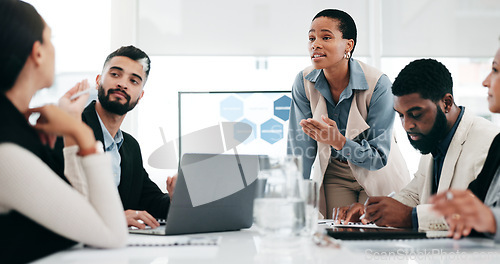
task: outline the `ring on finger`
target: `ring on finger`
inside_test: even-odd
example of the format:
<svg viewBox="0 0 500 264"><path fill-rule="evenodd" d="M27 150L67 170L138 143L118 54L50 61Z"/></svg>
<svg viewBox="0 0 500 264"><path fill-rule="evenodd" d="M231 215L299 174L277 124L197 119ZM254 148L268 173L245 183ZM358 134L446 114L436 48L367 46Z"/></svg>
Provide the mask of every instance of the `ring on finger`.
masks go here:
<svg viewBox="0 0 500 264"><path fill-rule="evenodd" d="M449 201L451 201L454 197L452 193L448 191L447 193L446 191L446 199Z"/></svg>

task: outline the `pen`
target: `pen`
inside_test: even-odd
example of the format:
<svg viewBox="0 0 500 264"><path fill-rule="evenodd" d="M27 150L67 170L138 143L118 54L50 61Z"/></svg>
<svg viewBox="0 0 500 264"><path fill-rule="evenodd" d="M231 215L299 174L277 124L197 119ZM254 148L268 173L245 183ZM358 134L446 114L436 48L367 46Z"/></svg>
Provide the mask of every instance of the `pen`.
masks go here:
<svg viewBox="0 0 500 264"><path fill-rule="evenodd" d="M82 95L87 94L85 93L90 93L91 89L87 89L83 91L81 91L76 93L70 97L70 100L73 100L81 96Z"/></svg>
<svg viewBox="0 0 500 264"><path fill-rule="evenodd" d="M393 197L395 195L395 191L393 191L388 195L386 196L388 197ZM364 214L362 215L361 215L359 219L361 220L365 218L366 215ZM366 208L367 201L368 203L368 197L364 204Z"/></svg>

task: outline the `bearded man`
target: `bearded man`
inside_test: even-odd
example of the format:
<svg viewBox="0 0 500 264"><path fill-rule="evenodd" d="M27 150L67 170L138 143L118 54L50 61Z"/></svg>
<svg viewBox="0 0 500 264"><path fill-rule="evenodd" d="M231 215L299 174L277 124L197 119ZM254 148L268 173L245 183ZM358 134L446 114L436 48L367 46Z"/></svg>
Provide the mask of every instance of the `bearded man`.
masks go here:
<svg viewBox="0 0 500 264"><path fill-rule="evenodd" d="M364 222L371 221L381 226L386 226L412 228L422 230L444 230L449 229L444 219L431 212L431 204L428 204L428 198L437 192L442 192L450 188L463 190L467 188L470 182L476 178L483 166L491 143L500 130L497 126L483 118L474 116L463 107L455 104L452 90L453 84L451 74L443 64L433 59L419 59L408 64L398 75L393 83L392 90L394 96L394 109L398 114L411 144L423 154L420 161L418 169L410 183L393 197L370 197L364 205L354 204L347 208L339 209L339 220L354 221L364 214Z"/></svg>
<svg viewBox="0 0 500 264"><path fill-rule="evenodd" d="M82 120L93 129L96 139L101 141L105 151L111 155L115 183L117 187L124 207L128 225L144 229L147 225L153 228L159 227L158 219L165 219L170 205L170 197L173 193L177 176L167 178L167 193L163 193L159 188L149 177L143 166L143 160L138 142L129 134L121 130L120 127L127 113L133 109L140 101L144 93L143 89L149 75L150 67L150 60L146 53L133 46L124 46L111 53L106 59L101 73L96 78L96 85L98 92L98 101L92 101L85 109L82 114Z"/></svg>

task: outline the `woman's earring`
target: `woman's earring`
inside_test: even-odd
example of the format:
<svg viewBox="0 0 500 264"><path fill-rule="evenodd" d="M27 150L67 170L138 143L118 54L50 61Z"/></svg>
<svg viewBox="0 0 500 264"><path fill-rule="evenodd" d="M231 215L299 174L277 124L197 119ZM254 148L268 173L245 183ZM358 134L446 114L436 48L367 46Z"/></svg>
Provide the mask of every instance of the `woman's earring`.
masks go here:
<svg viewBox="0 0 500 264"><path fill-rule="evenodd" d="M345 52L344 55L344 59L349 60L351 56L350 53L351 52Z"/></svg>

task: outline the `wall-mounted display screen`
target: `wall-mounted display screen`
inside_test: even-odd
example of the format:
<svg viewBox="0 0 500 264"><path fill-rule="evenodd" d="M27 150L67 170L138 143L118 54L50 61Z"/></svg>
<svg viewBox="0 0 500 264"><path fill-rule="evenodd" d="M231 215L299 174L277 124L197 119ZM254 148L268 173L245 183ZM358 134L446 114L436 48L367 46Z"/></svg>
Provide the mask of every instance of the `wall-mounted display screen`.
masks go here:
<svg viewBox="0 0 500 264"><path fill-rule="evenodd" d="M179 154L190 153L229 153L250 154L285 155L291 97L290 91L271 91L241 92L225 91L223 92L178 92L179 106Z"/></svg>

